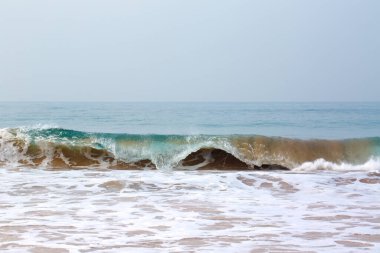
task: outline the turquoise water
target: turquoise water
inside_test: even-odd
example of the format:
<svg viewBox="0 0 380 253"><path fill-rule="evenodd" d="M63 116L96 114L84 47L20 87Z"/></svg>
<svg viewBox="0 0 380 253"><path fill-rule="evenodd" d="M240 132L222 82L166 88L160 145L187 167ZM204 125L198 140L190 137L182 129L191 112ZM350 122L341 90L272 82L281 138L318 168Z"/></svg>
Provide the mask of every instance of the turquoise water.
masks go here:
<svg viewBox="0 0 380 253"><path fill-rule="evenodd" d="M324 139L338 139L380 136L380 103L57 103L15 103L0 103L0 128L27 126L58 126L62 128L88 132L142 134L170 134L193 135L201 134L216 135L230 135L235 134L276 136L307 139L313 138Z"/></svg>

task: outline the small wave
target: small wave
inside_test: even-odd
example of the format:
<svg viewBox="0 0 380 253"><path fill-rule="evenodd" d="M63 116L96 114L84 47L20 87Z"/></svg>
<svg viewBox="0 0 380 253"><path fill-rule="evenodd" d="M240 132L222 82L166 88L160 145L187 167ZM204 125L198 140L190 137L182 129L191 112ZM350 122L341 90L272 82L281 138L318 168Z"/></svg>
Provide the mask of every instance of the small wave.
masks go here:
<svg viewBox="0 0 380 253"><path fill-rule="evenodd" d="M57 129L60 127L56 124L43 124L37 123L39 124L36 124L28 126L22 126L18 128L23 131L38 130L56 129Z"/></svg>

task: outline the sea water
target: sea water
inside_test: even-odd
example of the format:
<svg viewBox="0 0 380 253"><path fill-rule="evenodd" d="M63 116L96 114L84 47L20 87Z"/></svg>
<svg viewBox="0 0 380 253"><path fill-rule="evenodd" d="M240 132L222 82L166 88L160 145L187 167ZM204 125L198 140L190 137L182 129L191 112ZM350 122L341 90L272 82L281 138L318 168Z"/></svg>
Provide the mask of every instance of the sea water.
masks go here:
<svg viewBox="0 0 380 253"><path fill-rule="evenodd" d="M209 252L376 252L380 250L380 161L380 103L31 103L14 103L0 103L0 250L6 252ZM263 170L262 164L283 166L284 170Z"/></svg>

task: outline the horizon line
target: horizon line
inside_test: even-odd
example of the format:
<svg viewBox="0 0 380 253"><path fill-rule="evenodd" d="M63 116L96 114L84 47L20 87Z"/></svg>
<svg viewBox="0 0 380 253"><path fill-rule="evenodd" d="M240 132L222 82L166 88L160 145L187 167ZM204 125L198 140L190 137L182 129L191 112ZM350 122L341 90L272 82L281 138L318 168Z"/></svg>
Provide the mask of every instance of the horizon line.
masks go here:
<svg viewBox="0 0 380 253"><path fill-rule="evenodd" d="M0 100L0 103L379 103L380 101L372 100L325 100L327 101L319 100L309 100L311 101L301 100L288 101L284 100L277 100L247 101L230 101L232 100L205 101L199 100L201 101L175 101L177 100L157 101L141 100L131 101L115 100L117 101L103 100Z"/></svg>

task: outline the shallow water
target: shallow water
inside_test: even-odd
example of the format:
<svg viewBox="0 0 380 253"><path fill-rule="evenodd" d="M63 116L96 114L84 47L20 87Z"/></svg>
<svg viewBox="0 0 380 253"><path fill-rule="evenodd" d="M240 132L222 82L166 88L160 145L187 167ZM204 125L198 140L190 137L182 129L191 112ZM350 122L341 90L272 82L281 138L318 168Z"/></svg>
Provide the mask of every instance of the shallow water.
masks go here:
<svg viewBox="0 0 380 253"><path fill-rule="evenodd" d="M380 171L370 171L280 172L154 171L70 170L53 171L44 169L16 168L9 167L0 170L0 251L5 252L130 252L328 252L380 252L380 206L378 200L380 193Z"/></svg>

